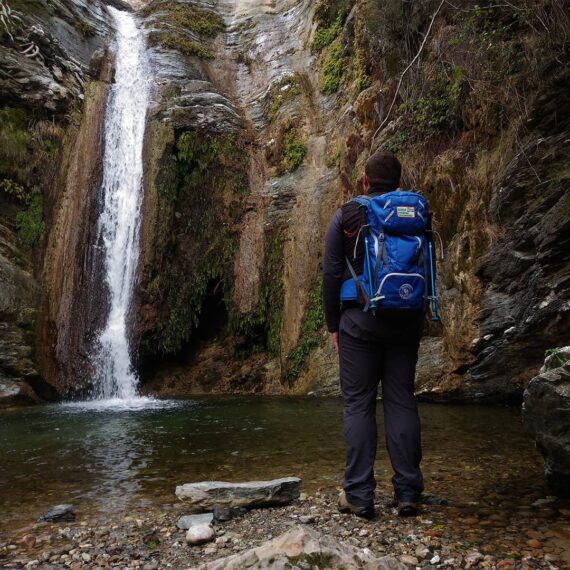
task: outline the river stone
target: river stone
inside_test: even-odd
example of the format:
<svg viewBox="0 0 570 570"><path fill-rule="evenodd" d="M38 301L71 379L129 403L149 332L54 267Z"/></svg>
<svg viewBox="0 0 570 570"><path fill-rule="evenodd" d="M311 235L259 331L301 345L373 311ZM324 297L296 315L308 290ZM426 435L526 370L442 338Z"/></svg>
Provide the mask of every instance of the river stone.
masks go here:
<svg viewBox="0 0 570 570"><path fill-rule="evenodd" d="M314 567L316 558L326 561L326 567L334 569L347 568L365 568L369 570L406 570L406 566L391 556L377 558L370 553L351 545L340 542L335 538L323 535L310 527L300 526L294 526L290 530L276 538L256 548L202 565L198 570L236 570L244 568L253 569L271 568L275 570L283 570L294 567Z"/></svg>
<svg viewBox="0 0 570 570"><path fill-rule="evenodd" d="M300 496L301 479L294 477L290 477L267 481L257 481L242 483L218 482L201 482L182 485L176 488L176 494L179 499L190 503L190 507L196 512L212 510L216 506L239 507L259 507L289 504Z"/></svg>
<svg viewBox="0 0 570 570"><path fill-rule="evenodd" d="M523 419L525 426L534 436L537 447L543 456L545 464L545 473L547 484L555 495L566 497L570 497L570 347L565 347L559 351L555 357L549 357L539 375L532 379L524 393L523 412Z"/></svg>
<svg viewBox="0 0 570 570"><path fill-rule="evenodd" d="M212 513L207 513L203 514L199 514L183 516L178 519L177 523L177 527L182 530L187 530L195 526L212 523L214 516Z"/></svg>
<svg viewBox="0 0 570 570"><path fill-rule="evenodd" d="M213 541L215 537L215 532L212 526L205 523L193 526L187 531L186 535L186 539L187 543L194 546L204 544Z"/></svg>
<svg viewBox="0 0 570 570"><path fill-rule="evenodd" d="M45 513L36 520L39 522L70 522L75 520L75 510L73 505L67 504L61 504L52 507Z"/></svg>

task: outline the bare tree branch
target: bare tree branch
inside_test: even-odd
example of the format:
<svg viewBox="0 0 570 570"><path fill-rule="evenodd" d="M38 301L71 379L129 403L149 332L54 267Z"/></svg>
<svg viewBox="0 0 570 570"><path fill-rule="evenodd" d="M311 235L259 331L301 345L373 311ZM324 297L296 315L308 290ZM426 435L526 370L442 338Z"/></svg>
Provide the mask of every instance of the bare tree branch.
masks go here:
<svg viewBox="0 0 570 570"><path fill-rule="evenodd" d="M389 119L390 115L398 96L402 83L404 77L420 56L430 34L434 22L446 0L441 0L441 1L437 9L434 13L421 45L415 56L402 73L399 80L393 100L384 119L374 134L371 141L370 154L371 154L375 139Z"/></svg>

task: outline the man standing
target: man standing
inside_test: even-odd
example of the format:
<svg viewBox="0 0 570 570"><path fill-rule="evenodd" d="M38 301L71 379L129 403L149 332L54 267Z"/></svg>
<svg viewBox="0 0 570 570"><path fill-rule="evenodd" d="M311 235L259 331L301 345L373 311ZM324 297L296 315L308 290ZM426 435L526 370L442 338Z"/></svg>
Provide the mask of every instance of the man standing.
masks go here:
<svg viewBox="0 0 570 570"><path fill-rule="evenodd" d="M356 201L349 201L337 210L328 229L326 238L323 275L324 305L327 326L340 359L340 379L344 408L344 433L346 448L346 466L343 487L339 500L339 510L370 519L374 517L374 466L377 444L376 405L379 381L382 380L382 393L387 447L394 473L392 480L400 516L416 516L418 511L417 505L423 488L423 477L420 469L421 453L420 419L414 392L414 382L419 343L422 334L424 310L363 310L368 303L360 294L356 300L341 302L341 289L344 283L357 275L362 275L367 261L362 229L366 224L361 205ZM400 183L401 164L391 152L377 152L366 163L364 182L367 197L372 198L397 189Z"/></svg>

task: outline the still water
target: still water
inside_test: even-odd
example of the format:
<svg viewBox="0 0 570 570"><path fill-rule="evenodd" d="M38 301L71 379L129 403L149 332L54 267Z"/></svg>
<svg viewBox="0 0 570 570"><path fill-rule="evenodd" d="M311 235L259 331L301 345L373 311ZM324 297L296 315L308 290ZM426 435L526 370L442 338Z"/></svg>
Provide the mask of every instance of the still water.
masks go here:
<svg viewBox="0 0 570 570"><path fill-rule="evenodd" d="M292 398L216 398L158 402L124 409L95 405L56 405L0 412L0 499L3 515L0 519L0 531L16 528L30 523L52 504L74 503L79 513L113 513L175 502L174 489L177 484L203 480L252 480L294 475L303 478L303 490L332 489L341 483L343 462L342 411L340 400L331 399ZM545 495L542 480L542 463L531 440L522 430L519 410L502 408L423 405L421 409L424 446L424 469L427 490L466 505L480 501L486 496L527 502ZM385 451L380 446L377 469L380 488L388 492L391 473Z"/></svg>

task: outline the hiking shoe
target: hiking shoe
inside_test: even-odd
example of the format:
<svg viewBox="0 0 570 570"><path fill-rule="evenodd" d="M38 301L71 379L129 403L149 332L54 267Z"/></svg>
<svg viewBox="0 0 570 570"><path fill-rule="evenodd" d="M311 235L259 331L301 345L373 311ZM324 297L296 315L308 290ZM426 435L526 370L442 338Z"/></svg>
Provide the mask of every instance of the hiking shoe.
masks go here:
<svg viewBox="0 0 570 570"><path fill-rule="evenodd" d="M350 513L362 518L369 520L372 520L375 516L374 506L364 507L356 506L352 504L347 500L346 495L344 491L342 491L339 496L338 503L338 508L339 512L344 513Z"/></svg>
<svg viewBox="0 0 570 570"><path fill-rule="evenodd" d="M399 501L397 506L398 512L399 517L416 517L419 513L418 504L414 502Z"/></svg>

